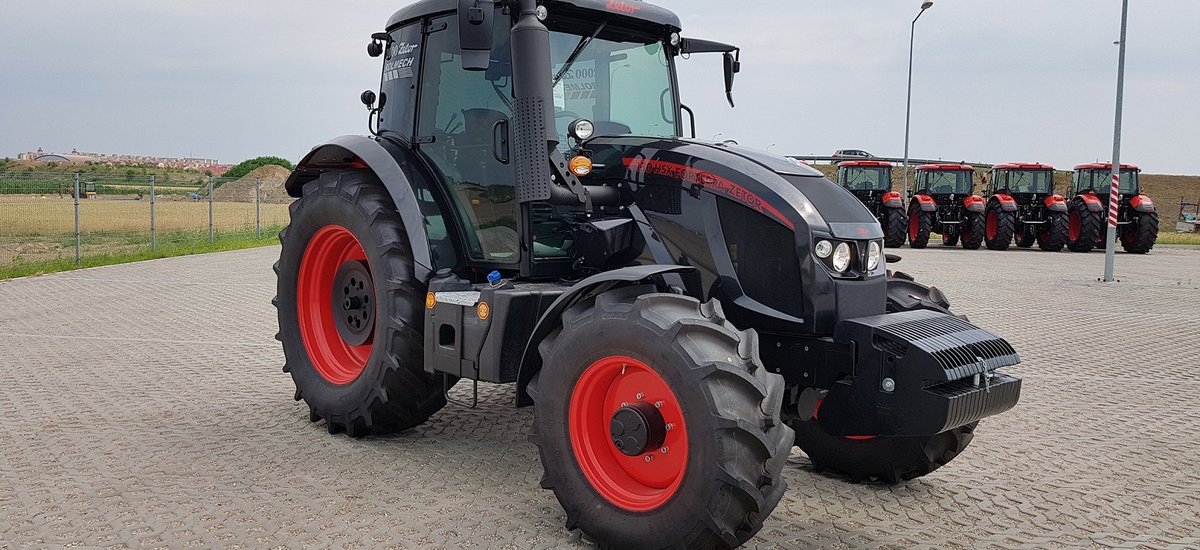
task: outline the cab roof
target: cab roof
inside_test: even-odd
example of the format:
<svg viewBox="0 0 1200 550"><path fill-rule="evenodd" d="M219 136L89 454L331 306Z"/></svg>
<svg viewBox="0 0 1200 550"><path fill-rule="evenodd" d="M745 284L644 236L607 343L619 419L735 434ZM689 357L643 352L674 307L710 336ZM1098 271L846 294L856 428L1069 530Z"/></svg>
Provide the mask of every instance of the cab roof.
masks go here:
<svg viewBox="0 0 1200 550"><path fill-rule="evenodd" d="M839 167L893 167L892 163L883 161L867 160L858 160L854 161L845 161L838 164Z"/></svg>
<svg viewBox="0 0 1200 550"><path fill-rule="evenodd" d="M1038 163L1008 163L1004 164L999 164L994 166L993 169L1000 170L1054 170L1054 166Z"/></svg>
<svg viewBox="0 0 1200 550"><path fill-rule="evenodd" d="M1112 167L1112 163L1091 163L1087 164L1082 164L1075 167L1074 169L1078 171L1081 170L1106 170L1111 171ZM1120 165L1121 170L1132 171L1142 171L1139 167L1135 165L1125 164Z"/></svg>
<svg viewBox="0 0 1200 550"><path fill-rule="evenodd" d="M640 0L549 0L544 3L553 17L557 8L575 12L586 10L610 14L620 19L626 19L635 24L645 25L647 23L668 27L675 32L681 30L680 18L668 9ZM456 11L459 4L458 0L420 0L398 10L388 21L387 30L429 15Z"/></svg>
<svg viewBox="0 0 1200 550"><path fill-rule="evenodd" d="M923 171L962 171L966 170L970 171L974 171L974 167L970 165L960 164L927 164L916 167L916 170Z"/></svg>

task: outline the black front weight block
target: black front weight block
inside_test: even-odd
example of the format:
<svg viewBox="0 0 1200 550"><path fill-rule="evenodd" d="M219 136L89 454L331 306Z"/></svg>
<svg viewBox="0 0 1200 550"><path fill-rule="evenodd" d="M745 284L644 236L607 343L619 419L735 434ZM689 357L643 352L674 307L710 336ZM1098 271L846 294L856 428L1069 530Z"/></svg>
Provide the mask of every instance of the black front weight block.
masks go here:
<svg viewBox="0 0 1200 550"><path fill-rule="evenodd" d="M836 382L825 397L819 413L819 423L830 435L924 436L937 434L1008 410L1016 405L1020 394L1021 378L995 372L1000 368L1017 364L1020 360L1015 350L1005 340L958 317L928 310L913 311L844 320L835 327L834 342L855 345L855 363L852 375Z"/></svg>

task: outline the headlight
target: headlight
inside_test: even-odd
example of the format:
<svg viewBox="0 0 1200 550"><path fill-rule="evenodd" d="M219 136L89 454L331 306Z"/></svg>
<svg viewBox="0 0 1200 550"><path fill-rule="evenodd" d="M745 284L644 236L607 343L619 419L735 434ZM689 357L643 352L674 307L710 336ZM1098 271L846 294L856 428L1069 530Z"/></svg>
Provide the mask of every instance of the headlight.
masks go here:
<svg viewBox="0 0 1200 550"><path fill-rule="evenodd" d="M877 241L871 241L868 246L868 252L867 265L868 271L874 271L879 266L881 255L880 247Z"/></svg>
<svg viewBox="0 0 1200 550"><path fill-rule="evenodd" d="M833 245L828 241L823 240L818 242L815 248L815 252L818 257L822 259L828 258L832 254L833 250Z"/></svg>
<svg viewBox="0 0 1200 550"><path fill-rule="evenodd" d="M588 139L593 136L595 130L594 125L591 121L584 119L580 119L571 123L569 127L569 135L579 141L583 141Z"/></svg>
<svg viewBox="0 0 1200 550"><path fill-rule="evenodd" d="M851 259L851 250L848 243L840 243L834 251L832 260L833 268L838 272L845 272L849 267Z"/></svg>

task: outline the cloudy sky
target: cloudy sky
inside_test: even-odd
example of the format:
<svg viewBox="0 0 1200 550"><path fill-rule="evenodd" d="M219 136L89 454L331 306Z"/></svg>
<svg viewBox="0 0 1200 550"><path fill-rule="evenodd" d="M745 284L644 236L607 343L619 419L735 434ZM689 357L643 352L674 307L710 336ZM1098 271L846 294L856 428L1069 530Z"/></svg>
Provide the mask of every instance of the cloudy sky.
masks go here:
<svg viewBox="0 0 1200 550"><path fill-rule="evenodd" d="M344 133L365 133L366 113L356 98L361 91L378 86L379 61L365 56L366 41L405 0L338 2L299 0L164 2L160 0L6 0L0 8L0 157L32 149L210 157L232 162L266 153L296 159L320 141ZM917 24L911 156L988 162L1037 161L1066 166L1111 158L1120 12L1120 0L940 0ZM724 103L718 56L696 56L680 65L684 100L697 111L700 137L728 139L785 154L829 154L840 148L862 148L882 157L902 155L909 25L921 2L914 0L661 0L657 2L680 13L686 35L736 43L744 48L734 111ZM1200 0L1131 0L1123 161L1139 163L1153 173L1200 173Z"/></svg>

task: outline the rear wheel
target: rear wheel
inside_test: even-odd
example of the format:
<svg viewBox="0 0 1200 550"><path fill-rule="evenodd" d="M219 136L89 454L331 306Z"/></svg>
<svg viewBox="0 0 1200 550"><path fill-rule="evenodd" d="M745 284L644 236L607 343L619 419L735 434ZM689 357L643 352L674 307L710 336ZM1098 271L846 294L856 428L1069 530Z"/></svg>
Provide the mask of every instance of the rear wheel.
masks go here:
<svg viewBox="0 0 1200 550"><path fill-rule="evenodd" d="M853 482L877 480L883 483L893 484L923 476L950 462L964 450L972 439L977 422L931 436L899 437L878 437L866 436L844 437L828 435L818 422L820 402L810 420L791 422L796 434L796 445L808 455L815 471L825 471L846 476ZM889 313L926 309L950 314L950 303L944 295L935 288L921 285L902 272L888 277L888 292L887 309Z"/></svg>
<svg viewBox="0 0 1200 550"><path fill-rule="evenodd" d="M545 473L541 487L552 490L566 512L568 529L578 528L607 548L733 548L751 539L777 504L787 485L781 473L795 436L779 417L784 389L783 377L766 372L759 359L754 332L737 332L726 322L718 305L672 294L647 294L647 287L626 287L586 300L564 313L563 322L539 347L545 366L528 388L535 404L532 440L537 444Z"/></svg>
<svg viewBox="0 0 1200 550"><path fill-rule="evenodd" d="M961 238L963 249L976 250L982 246L985 236L985 231L983 215L979 213L968 213L963 221L961 231Z"/></svg>
<svg viewBox="0 0 1200 550"><path fill-rule="evenodd" d="M403 225L389 195L373 173L332 171L305 185L302 197L291 205L291 222L280 234L282 249L275 268L278 278L277 310L285 360L284 372L290 372L297 389L295 397L308 403L311 421L325 420L330 433L344 431L353 437L404 430L420 424L445 405L441 384L423 370L423 311L424 285L414 277L413 259Z"/></svg>
<svg viewBox="0 0 1200 550"><path fill-rule="evenodd" d="M1070 228L1069 213L1057 212L1049 215L1047 221L1041 225L1037 235L1037 241L1040 249L1054 252L1061 251L1069 239Z"/></svg>
<svg viewBox="0 0 1200 550"><path fill-rule="evenodd" d="M899 208L886 208L884 213L885 221L884 226L886 230L885 237L885 248L899 248L903 246L907 235L906 233L908 220L903 209Z"/></svg>
<svg viewBox="0 0 1200 550"><path fill-rule="evenodd" d="M1121 244L1124 250L1129 253L1144 254L1149 252L1156 243L1159 227L1158 212L1135 213L1132 223L1124 226L1120 236Z"/></svg>
<svg viewBox="0 0 1200 550"><path fill-rule="evenodd" d="M1102 224L1102 212L1092 212L1082 199L1074 198L1070 204L1068 215L1068 228L1067 249L1076 252L1088 252L1095 248Z"/></svg>
<svg viewBox="0 0 1200 550"><path fill-rule="evenodd" d="M998 203L993 203L988 208L985 214L985 239L987 248L994 250L1007 250L1013 241L1015 225L1015 217L1013 213L1004 211Z"/></svg>
<svg viewBox="0 0 1200 550"><path fill-rule="evenodd" d="M909 243L911 248L922 249L927 247L930 238L932 227L932 213L921 210L919 206L910 209L908 215L908 235Z"/></svg>

